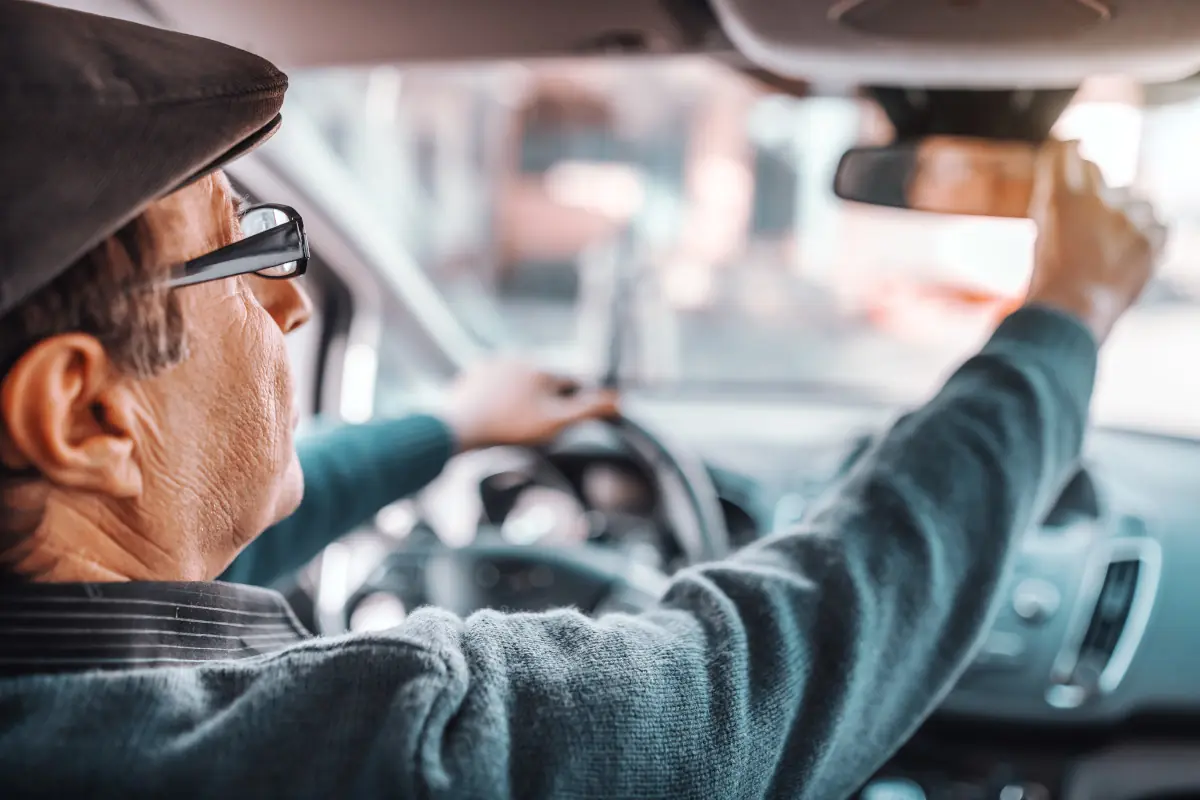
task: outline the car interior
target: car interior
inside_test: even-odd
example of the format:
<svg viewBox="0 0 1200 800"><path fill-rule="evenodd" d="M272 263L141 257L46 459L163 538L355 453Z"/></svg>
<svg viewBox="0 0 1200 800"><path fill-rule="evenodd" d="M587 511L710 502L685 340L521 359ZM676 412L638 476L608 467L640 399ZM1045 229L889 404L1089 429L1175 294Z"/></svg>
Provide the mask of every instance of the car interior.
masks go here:
<svg viewBox="0 0 1200 800"><path fill-rule="evenodd" d="M898 415L922 402L1020 300L1031 266L1034 227L1026 217L1037 145L1051 137L1077 140L1114 190L1147 197L1172 233L1158 275L1104 348L1084 459L1040 523L1026 533L977 656L934 714L856 795L864 800L1147 800L1200 796L1200 540L1200 178L1200 4L1183 0L616 0L551 5L530 0L205 0L61 0L58 4L215 38L269 57L291 76L282 130L260 150L230 166L230 179L253 199L291 204L303 214L314 250L305 280L316 306L313 322L288 341L308 428L432 408L460 366L494 353L513 353L623 392L622 419L576 427L546 449L495 449L459 455L424 493L386 508L371 524L334 543L284 591L308 628L324 635L389 628L417 605L530 611L573 605L590 613L647 608L679 567L715 559L812 514Z"/></svg>

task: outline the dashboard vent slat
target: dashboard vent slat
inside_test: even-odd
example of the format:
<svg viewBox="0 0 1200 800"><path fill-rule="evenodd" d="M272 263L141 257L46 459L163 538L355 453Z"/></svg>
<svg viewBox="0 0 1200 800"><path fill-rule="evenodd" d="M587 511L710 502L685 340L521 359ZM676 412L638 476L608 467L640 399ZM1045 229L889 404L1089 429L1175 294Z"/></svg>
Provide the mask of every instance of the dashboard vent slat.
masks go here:
<svg viewBox="0 0 1200 800"><path fill-rule="evenodd" d="M1082 604L1053 669L1051 683L1046 691L1045 701L1055 708L1066 709L1076 708L1099 696L1113 692L1124 678L1133 661L1150 621L1162 573L1162 547L1153 537L1143 536L1117 538L1109 541L1087 583L1092 587L1098 586L1092 603Z"/></svg>
<svg viewBox="0 0 1200 800"><path fill-rule="evenodd" d="M1129 618L1137 591L1142 562L1136 559L1112 561L1108 567L1096 604L1093 615L1080 646L1076 672L1082 669L1092 675L1100 675L1112 658Z"/></svg>

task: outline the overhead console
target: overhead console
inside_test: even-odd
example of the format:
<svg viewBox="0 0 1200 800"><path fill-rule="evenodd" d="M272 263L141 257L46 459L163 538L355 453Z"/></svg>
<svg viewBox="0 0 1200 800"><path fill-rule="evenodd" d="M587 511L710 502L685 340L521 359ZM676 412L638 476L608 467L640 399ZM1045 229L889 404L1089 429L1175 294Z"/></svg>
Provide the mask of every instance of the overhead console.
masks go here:
<svg viewBox="0 0 1200 800"><path fill-rule="evenodd" d="M782 76L809 79L815 83L878 84L932 88L1058 88L1075 86L1093 74L1127 74L1149 84L1177 80L1197 71L1200 61L1195 45L1200 29L1200 5L1172 0L784 0L710 0L723 31L739 52L751 61Z"/></svg>

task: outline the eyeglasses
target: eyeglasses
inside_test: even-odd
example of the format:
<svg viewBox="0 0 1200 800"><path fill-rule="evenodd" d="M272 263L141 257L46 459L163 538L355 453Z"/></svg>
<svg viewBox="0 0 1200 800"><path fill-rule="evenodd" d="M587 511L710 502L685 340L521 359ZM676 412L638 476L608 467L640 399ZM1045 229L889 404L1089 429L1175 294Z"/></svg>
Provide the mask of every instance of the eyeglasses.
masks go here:
<svg viewBox="0 0 1200 800"><path fill-rule="evenodd" d="M310 257L309 244L300 215L292 207L275 204L261 204L248 207L239 217L245 238L174 267L166 286L175 288L249 274L268 279L288 280L304 274Z"/></svg>

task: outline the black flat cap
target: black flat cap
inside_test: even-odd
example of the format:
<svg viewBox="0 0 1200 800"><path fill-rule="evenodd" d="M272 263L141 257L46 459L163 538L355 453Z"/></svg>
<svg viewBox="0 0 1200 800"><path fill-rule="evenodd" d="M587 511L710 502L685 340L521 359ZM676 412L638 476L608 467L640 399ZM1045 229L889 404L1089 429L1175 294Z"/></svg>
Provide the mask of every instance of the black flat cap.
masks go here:
<svg viewBox="0 0 1200 800"><path fill-rule="evenodd" d="M211 172L266 140L278 127L287 77L266 60L229 46L201 38L23 0L0 0L0 316L11 310L31 294L54 279L82 255L139 214L151 202Z"/></svg>

